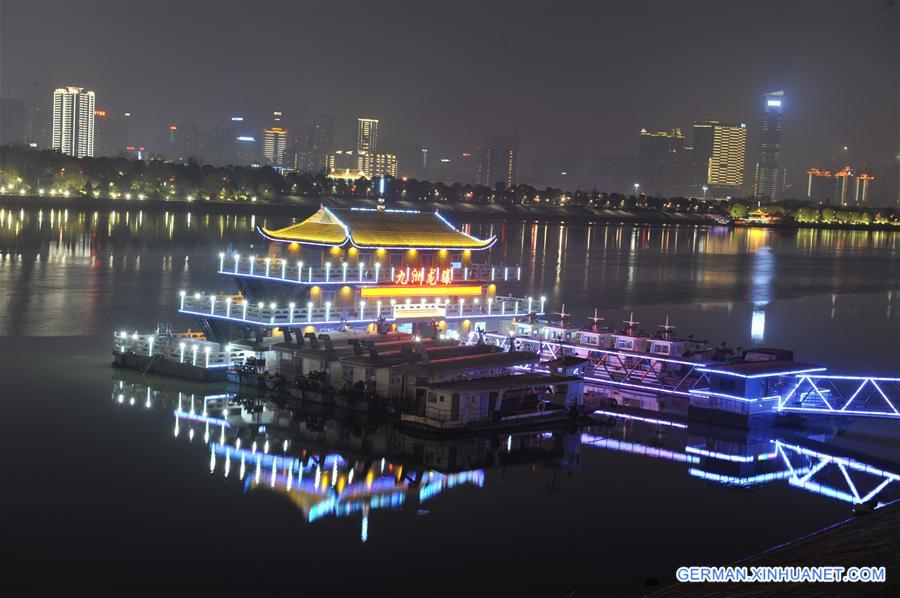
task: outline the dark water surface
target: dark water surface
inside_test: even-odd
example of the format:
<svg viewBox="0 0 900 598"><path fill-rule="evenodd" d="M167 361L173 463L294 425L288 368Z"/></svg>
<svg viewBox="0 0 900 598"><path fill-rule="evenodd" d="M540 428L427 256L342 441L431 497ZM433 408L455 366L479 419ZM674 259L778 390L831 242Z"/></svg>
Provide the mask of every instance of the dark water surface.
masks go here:
<svg viewBox="0 0 900 598"><path fill-rule="evenodd" d="M480 484L462 483L423 501L416 490L399 507L370 509L364 543L359 512L311 519L286 493L249 486L234 469L226 478L223 458L211 460L203 423L184 422L177 438L173 433L177 395L214 393L169 380L116 373L109 367L112 331L123 328L148 330L163 320L182 328L193 324L175 315L179 290L231 290L216 273L219 250L266 251L253 227L287 224L244 217L128 212L0 210L0 421L2 425L0 535L4 553L0 589L21 593L105 595L216 594L437 594L638 595L649 577L669 584L678 565L727 563L848 517L851 506L828 492L797 487L780 478L738 489L704 478L703 471L744 477L771 470L759 465L691 461L686 446L710 446L704 433L618 420L600 428L482 439L456 445L426 444L381 427L316 417L293 421L292 449L340 453L347 460L386 462L429 474L438 454L462 455L479 442L487 448L464 469L484 473ZM493 259L523 266L523 294L546 295L551 312L563 305L579 322L596 308L613 324L633 312L650 328L670 316L680 332L744 347L761 344L795 349L798 359L820 363L839 373L900 374L900 235L882 232L737 230L689 227L589 226L585 223L495 223L472 223L471 233L501 235ZM826 430L816 439L898 461L896 427L854 421L839 430ZM730 439L736 450L764 456L772 452L771 439ZM149 385L152 402L147 408L141 389Z"/></svg>

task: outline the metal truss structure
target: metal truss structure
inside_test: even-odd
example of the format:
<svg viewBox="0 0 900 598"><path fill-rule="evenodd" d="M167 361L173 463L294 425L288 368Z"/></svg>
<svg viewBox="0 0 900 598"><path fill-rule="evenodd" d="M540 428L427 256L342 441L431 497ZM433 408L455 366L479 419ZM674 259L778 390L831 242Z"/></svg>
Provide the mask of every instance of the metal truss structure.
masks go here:
<svg viewBox="0 0 900 598"><path fill-rule="evenodd" d="M799 446L787 444L775 439L776 451L783 461L789 474L788 483L796 487L854 504L866 503L877 499L887 486L900 479L900 475L852 459L833 456Z"/></svg>
<svg viewBox="0 0 900 598"><path fill-rule="evenodd" d="M816 374L797 375L797 383L779 401L777 409L781 411L824 414L880 417L900 419L900 412L896 407L900 402L900 378L822 375Z"/></svg>

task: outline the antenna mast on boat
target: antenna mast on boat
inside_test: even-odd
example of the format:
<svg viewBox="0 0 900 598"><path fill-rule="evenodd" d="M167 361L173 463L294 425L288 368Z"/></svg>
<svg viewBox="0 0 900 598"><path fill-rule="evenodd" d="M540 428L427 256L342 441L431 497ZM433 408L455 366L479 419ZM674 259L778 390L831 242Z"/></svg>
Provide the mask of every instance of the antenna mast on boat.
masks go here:
<svg viewBox="0 0 900 598"><path fill-rule="evenodd" d="M630 315L628 320L622 320L626 325L626 334L632 335L635 326L639 324L639 322L634 320L633 311L630 314Z"/></svg>
<svg viewBox="0 0 900 598"><path fill-rule="evenodd" d="M658 326L663 330L664 338L668 340L672 331L672 330L676 329L674 325L670 325L669 321L669 317L667 314L665 323Z"/></svg>
<svg viewBox="0 0 900 598"><path fill-rule="evenodd" d="M555 314L560 316L560 326L564 326L565 320L570 314L566 312L565 311L565 304L562 304L561 311L559 312L554 312L557 313Z"/></svg>
<svg viewBox="0 0 900 598"><path fill-rule="evenodd" d="M592 331L597 332L599 329L599 323L603 322L604 318L598 315L598 310L595 306L593 317L588 318L592 323Z"/></svg>

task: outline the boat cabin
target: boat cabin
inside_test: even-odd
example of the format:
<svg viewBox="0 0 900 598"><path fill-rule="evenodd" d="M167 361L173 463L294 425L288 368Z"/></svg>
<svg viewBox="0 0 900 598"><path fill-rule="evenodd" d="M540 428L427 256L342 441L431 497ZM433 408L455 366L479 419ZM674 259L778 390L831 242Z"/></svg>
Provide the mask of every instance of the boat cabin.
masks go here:
<svg viewBox="0 0 900 598"><path fill-rule="evenodd" d="M537 354L526 351L510 351L506 352L493 350L489 352L437 359L430 359L398 367L401 378L401 391L404 398L421 401L425 397L427 385L455 380L497 376L514 373L516 369L537 364L540 358Z"/></svg>
<svg viewBox="0 0 900 598"><path fill-rule="evenodd" d="M416 413L402 415L403 422L439 429L460 428L481 423L497 423L507 420L517 421L523 419L555 414L563 416L583 404L583 379L572 376L557 376L542 374L522 374L459 380L427 384L421 387L426 393L424 402Z"/></svg>
<svg viewBox="0 0 900 598"><path fill-rule="evenodd" d="M692 419L745 429L771 424L774 420L779 402L796 385L796 374L824 371L824 367L782 359L755 359L761 352L749 351L750 360L707 366L699 369L708 379L708 388L691 389L689 415ZM786 357L786 353L782 353L776 356Z"/></svg>
<svg viewBox="0 0 900 598"><path fill-rule="evenodd" d="M383 347L376 345L370 345L363 350L358 350L339 359L340 365L341 378L341 383L338 387L357 387L361 384L366 392L377 394L384 398L400 396L402 389L401 368L408 364L426 362L434 360L480 355L496 351L495 347L488 345L460 345L453 341L446 340L429 343L417 341L396 346Z"/></svg>

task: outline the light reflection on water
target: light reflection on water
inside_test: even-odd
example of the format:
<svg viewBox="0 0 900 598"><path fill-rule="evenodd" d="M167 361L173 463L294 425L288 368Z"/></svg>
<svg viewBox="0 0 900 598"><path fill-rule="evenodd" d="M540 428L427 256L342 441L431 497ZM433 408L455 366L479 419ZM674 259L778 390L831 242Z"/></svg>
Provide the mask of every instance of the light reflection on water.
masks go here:
<svg viewBox="0 0 900 598"><path fill-rule="evenodd" d="M742 513L747 517L753 509L777 508L777 504L764 504L785 493L807 493L812 505L841 507L874 501L883 505L895 499L900 491L900 468L877 456L884 448L866 433L853 440L850 420L818 424L803 431L792 430L786 440L780 428L747 432L690 426L661 413L652 417L597 411L597 425L582 428L568 427L446 439L424 437L372 419L361 429L348 411L293 401L275 403L272 397L243 397L233 394L208 394L177 391L178 383L168 383L168 390L152 387L128 373L113 376L111 397L115 406L138 410L159 409L171 414L175 441L202 442L209 454L207 473L219 475L223 484L236 481L244 494L255 491L274 492L294 506L310 524L330 518L361 518L360 541L369 540L370 518L383 510L404 510L409 515L422 512L442 493L467 484L488 493L497 491L495 483L537 464L550 471L582 475L593 451L623 453L632 457L656 460L684 476L671 478L676 490L691 484L691 477L742 492L767 486L780 494L749 498ZM464 498L475 506L484 497L470 493ZM866 457L847 457L848 443L854 455L870 454ZM700 496L714 493L700 489Z"/></svg>
<svg viewBox="0 0 900 598"><path fill-rule="evenodd" d="M517 295L548 296L548 311L557 311L564 302L573 322L581 325L596 307L609 322L619 322L633 309L642 322L662 323L668 314L680 332L740 346L778 344L795 349L804 358L853 367L900 368L900 325L893 304L900 285L900 235L882 231L728 229L723 227L594 225L552 222L460 222L476 235L497 235L501 241L491 250L494 261L522 266L523 281ZM215 274L218 251L264 253L268 245L255 232L255 226L276 227L290 223L291 218L136 210L95 211L20 209L0 209L0 282L6 291L0 299L0 329L4 335L50 335L105 334L119 326L145 329L165 320L186 328L193 323L175 316L178 290L232 290L228 281Z"/></svg>

